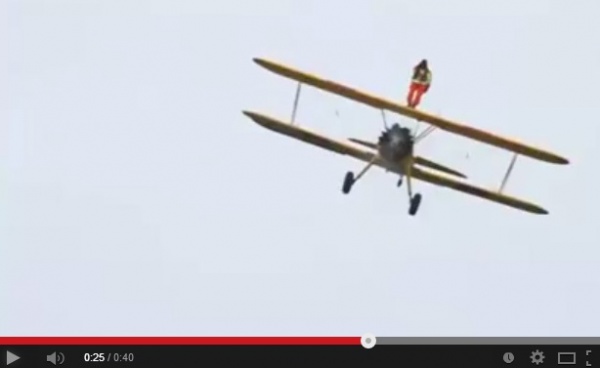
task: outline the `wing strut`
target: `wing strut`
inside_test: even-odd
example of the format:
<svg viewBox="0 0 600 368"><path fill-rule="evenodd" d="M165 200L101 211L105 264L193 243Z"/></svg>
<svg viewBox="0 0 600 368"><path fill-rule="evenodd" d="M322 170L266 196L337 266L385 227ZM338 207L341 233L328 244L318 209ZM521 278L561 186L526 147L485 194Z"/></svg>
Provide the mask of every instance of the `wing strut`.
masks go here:
<svg viewBox="0 0 600 368"><path fill-rule="evenodd" d="M519 154L515 153L512 158L503 180L499 189L499 193L502 193L507 182L514 167L518 155Z"/></svg>
<svg viewBox="0 0 600 368"><path fill-rule="evenodd" d="M301 83L298 83L296 91L291 119L290 124L292 125L294 124L298 106L301 89Z"/></svg>
<svg viewBox="0 0 600 368"><path fill-rule="evenodd" d="M385 111L382 109L381 108L381 112L384 125L384 129L388 130L388 126L386 118Z"/></svg>
<svg viewBox="0 0 600 368"><path fill-rule="evenodd" d="M416 143L422 140L434 131L437 128L434 126L428 126L424 131L418 134L415 138L415 143Z"/></svg>
<svg viewBox="0 0 600 368"><path fill-rule="evenodd" d="M413 197L412 182L412 163L408 163L410 164L406 165L405 174L407 181L407 193L410 201Z"/></svg>
<svg viewBox="0 0 600 368"><path fill-rule="evenodd" d="M438 128L437 126L433 125L428 126L424 131L418 134L418 129L422 120L418 119L415 128L415 143L416 143L422 140L436 129Z"/></svg>

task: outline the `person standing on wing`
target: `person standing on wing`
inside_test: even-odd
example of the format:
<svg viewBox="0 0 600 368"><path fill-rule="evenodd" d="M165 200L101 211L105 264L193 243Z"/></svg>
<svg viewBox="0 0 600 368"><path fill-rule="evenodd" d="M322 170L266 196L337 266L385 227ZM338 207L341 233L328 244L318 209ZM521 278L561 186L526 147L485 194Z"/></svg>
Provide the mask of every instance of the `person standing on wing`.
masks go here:
<svg viewBox="0 0 600 368"><path fill-rule="evenodd" d="M407 98L407 102L408 106L412 108L416 108L419 104L422 96L427 92L430 86L432 79L432 74L428 66L427 60L423 59L418 65L414 67L413 74Z"/></svg>

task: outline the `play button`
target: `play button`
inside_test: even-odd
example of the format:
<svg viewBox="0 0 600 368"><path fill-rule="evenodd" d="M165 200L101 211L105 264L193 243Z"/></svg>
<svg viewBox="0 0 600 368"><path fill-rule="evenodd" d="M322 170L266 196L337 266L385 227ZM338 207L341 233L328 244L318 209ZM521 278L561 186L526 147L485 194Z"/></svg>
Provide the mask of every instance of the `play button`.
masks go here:
<svg viewBox="0 0 600 368"><path fill-rule="evenodd" d="M6 365L9 365L14 362L20 359L20 357L13 353L9 351L7 351L6 354Z"/></svg>

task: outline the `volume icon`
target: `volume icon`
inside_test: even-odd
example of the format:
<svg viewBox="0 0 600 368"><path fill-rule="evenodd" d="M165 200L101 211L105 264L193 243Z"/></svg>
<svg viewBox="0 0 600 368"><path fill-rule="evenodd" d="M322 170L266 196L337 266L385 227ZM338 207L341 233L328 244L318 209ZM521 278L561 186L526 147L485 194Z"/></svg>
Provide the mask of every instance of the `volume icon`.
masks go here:
<svg viewBox="0 0 600 368"><path fill-rule="evenodd" d="M47 362L49 362L55 365L59 364L60 365L64 363L65 359L65 357L63 353L59 352L59 353L54 352L51 354L47 355Z"/></svg>

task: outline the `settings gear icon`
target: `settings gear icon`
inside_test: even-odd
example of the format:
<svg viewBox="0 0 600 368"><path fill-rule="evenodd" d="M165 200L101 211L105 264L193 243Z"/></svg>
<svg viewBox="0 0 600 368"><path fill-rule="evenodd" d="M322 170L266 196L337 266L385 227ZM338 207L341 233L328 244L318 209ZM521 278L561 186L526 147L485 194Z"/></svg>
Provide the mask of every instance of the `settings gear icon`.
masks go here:
<svg viewBox="0 0 600 368"><path fill-rule="evenodd" d="M542 351L538 350L534 350L536 351L533 351L530 357L532 362L533 363L537 365L538 365L544 362L545 357Z"/></svg>

